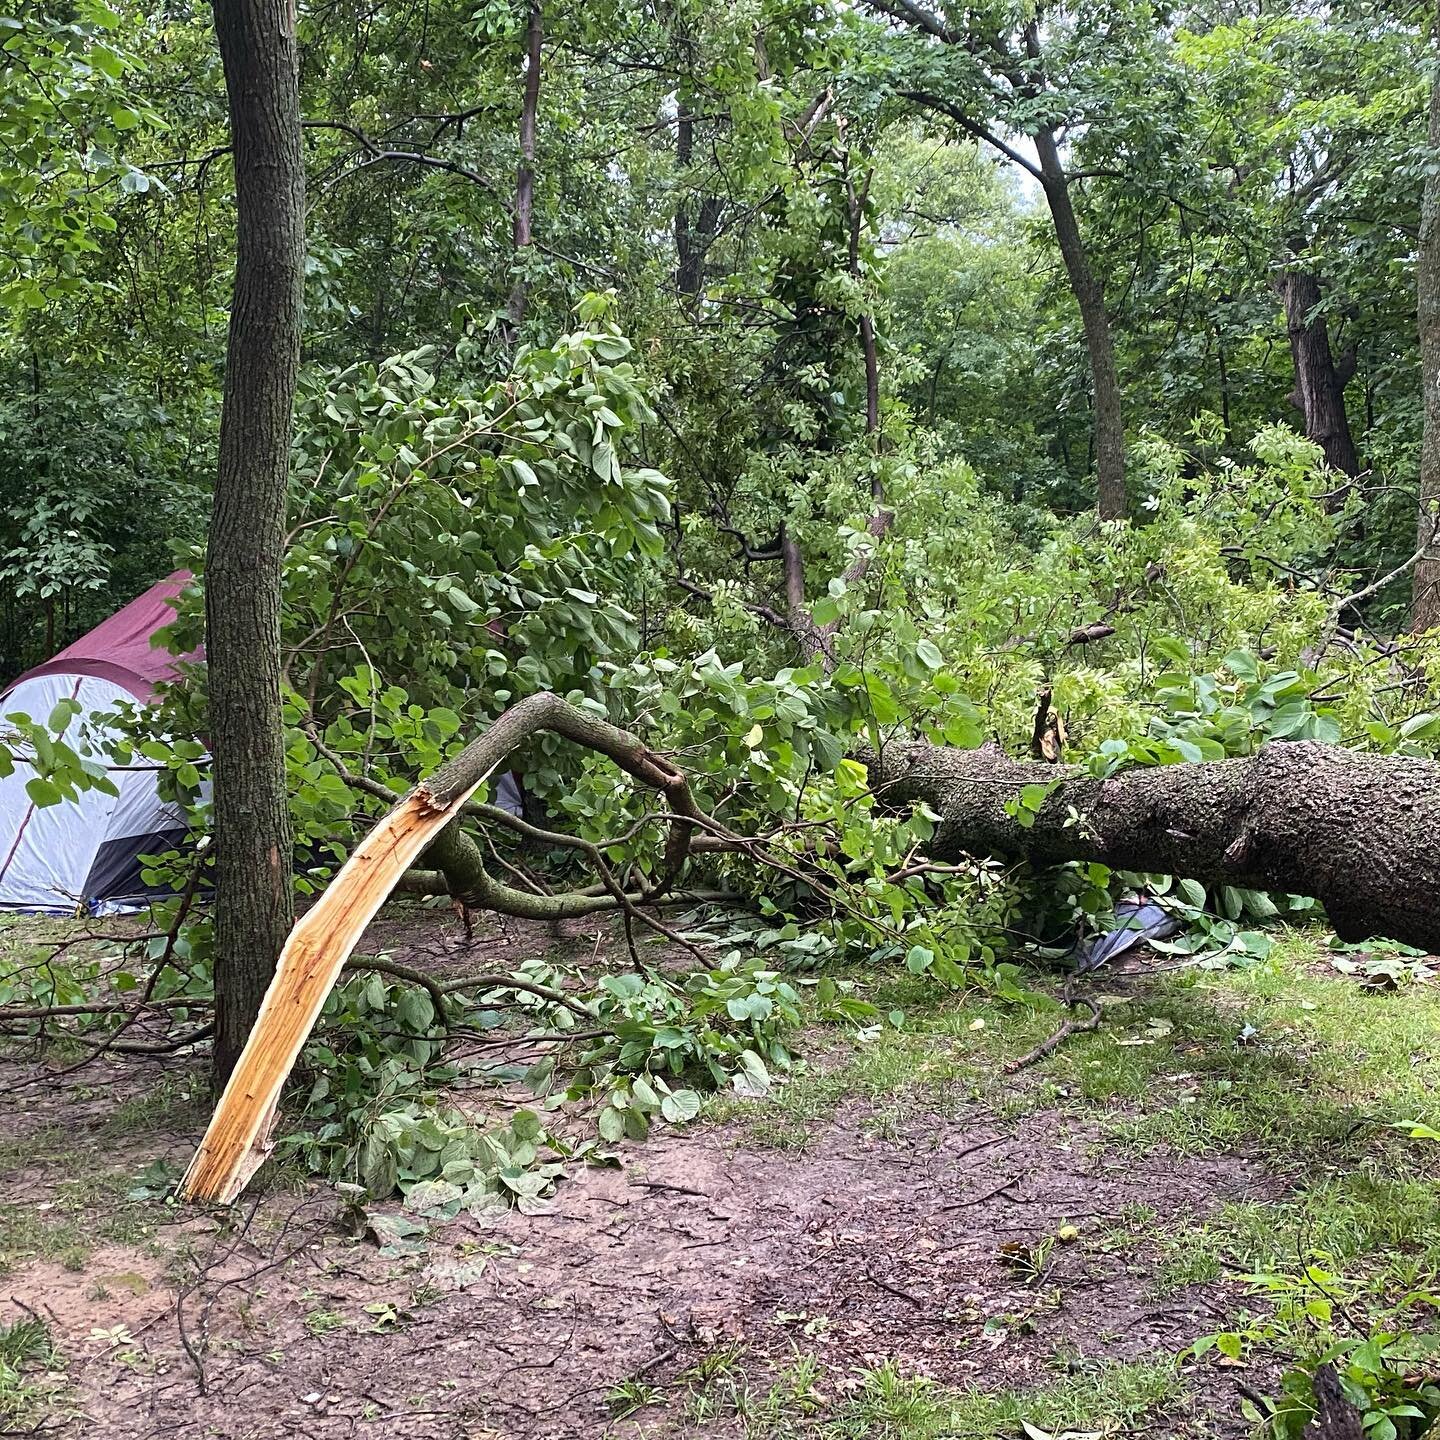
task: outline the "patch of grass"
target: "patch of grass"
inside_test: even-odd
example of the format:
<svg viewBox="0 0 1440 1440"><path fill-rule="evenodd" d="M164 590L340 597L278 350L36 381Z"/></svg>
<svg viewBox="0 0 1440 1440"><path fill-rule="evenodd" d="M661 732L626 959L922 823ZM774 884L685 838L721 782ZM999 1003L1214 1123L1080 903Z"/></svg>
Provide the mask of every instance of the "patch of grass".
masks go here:
<svg viewBox="0 0 1440 1440"><path fill-rule="evenodd" d="M1440 1183L1419 1176L1393 1177L1362 1172L1330 1178L1293 1199L1269 1204L1252 1202L1224 1206L1209 1222L1164 1238L1155 1289L1165 1295L1187 1284L1212 1282L1228 1271L1241 1274L1299 1272L1312 1263L1346 1274L1348 1286L1366 1291L1370 1302L1380 1305L1413 1291L1436 1288L1440 1267Z"/></svg>
<svg viewBox="0 0 1440 1440"><path fill-rule="evenodd" d="M919 1440L944 1434L976 1440L997 1440L1017 1434L1022 1420L1047 1431L1101 1431L1128 1427L1143 1419L1152 1425L1161 1413L1181 1407L1184 1398L1183 1385L1172 1363L1110 1364L1070 1376L1036 1389L990 1394L975 1392L945 1398L932 1417L920 1412L921 1427L910 1431ZM857 1405L862 1420L894 1413L893 1382L876 1371ZM904 1390L900 1390L900 1415L905 1413ZM868 1433L863 1430L839 1431L839 1435Z"/></svg>
<svg viewBox="0 0 1440 1440"><path fill-rule="evenodd" d="M87 1155L79 1146L73 1133L58 1125L48 1125L25 1136L0 1138L0 1179L6 1178L16 1171L43 1168L48 1170L59 1169L67 1173L77 1173L93 1165L93 1154Z"/></svg>
<svg viewBox="0 0 1440 1440"><path fill-rule="evenodd" d="M889 1135L918 1113L952 1113L968 1103L985 1102L1004 1120L1052 1105L1099 1113L1109 1142L1146 1153L1162 1147L1186 1154L1243 1148L1289 1163L1298 1152L1331 1158L1361 1155L1369 1141L1355 1142L1356 1128L1373 1119L1417 1119L1440 1126L1440 985L1378 992L1320 970L1326 955L1312 932L1288 932L1267 961L1244 971L1189 970L1153 977L1124 992L1103 973L1086 983L1103 1010L1100 1029L1071 1037L1056 1053L1018 1078L1004 1074L1005 1063L1028 1051L1060 1022L1057 1009L1008 1005L982 994L948 992L926 978L884 975L864 993L883 1012L903 1010L904 1026L853 1033L831 1028L810 1030L799 1047L809 1064L764 1103L720 1097L708 1109L713 1119L744 1119L748 1144L802 1150L845 1100L869 1101L872 1131Z"/></svg>
<svg viewBox="0 0 1440 1440"><path fill-rule="evenodd" d="M0 1275L8 1274L17 1267L35 1259L56 1260L69 1270L81 1271L95 1243L88 1225L77 1219L39 1211L35 1205L27 1203L0 1203Z"/></svg>
<svg viewBox="0 0 1440 1440"><path fill-rule="evenodd" d="M161 1213L154 1205L125 1200L133 1178L122 1172L97 1172L55 1181L52 1200L38 1203L31 1201L0 1202L0 1276L34 1259L53 1260L76 1272L82 1271L91 1253L103 1243L147 1245Z"/></svg>
<svg viewBox="0 0 1440 1440"><path fill-rule="evenodd" d="M622 1419L661 1400L661 1392L654 1386L640 1379L631 1379L620 1382L606 1394L606 1401L612 1415L617 1419Z"/></svg>
<svg viewBox="0 0 1440 1440"><path fill-rule="evenodd" d="M120 1101L107 1115L99 1132L103 1138L112 1139L183 1127L202 1114L207 1103L204 1078L197 1072L166 1075L151 1089Z"/></svg>
<svg viewBox="0 0 1440 1440"><path fill-rule="evenodd" d="M0 1327L0 1425L6 1434L37 1428L46 1416L56 1395L55 1376L62 1366L47 1326L38 1318L26 1318Z"/></svg>
<svg viewBox="0 0 1440 1440"><path fill-rule="evenodd" d="M1237 1355L1254 1348L1291 1365L1311 1366L1340 1341L1375 1332L1432 1332L1440 1285L1440 1152L1432 1141L1409 1136L1411 1123L1440 1127L1440 986L1413 984L1386 992L1331 973L1327 954L1310 935L1295 935L1276 949L1269 962L1246 971L1186 977L1194 1010L1176 1017L1171 1054L1152 1080L1154 1090L1110 1111L1102 1123L1108 1143L1142 1150L1242 1150L1263 1159L1289 1177L1296 1190L1285 1199L1223 1205L1211 1219L1160 1237L1151 1290L1162 1296L1193 1285L1243 1279L1250 1294L1219 1327ZM1226 1018L1232 1032L1229 1043L1189 1046L1214 1025L1206 1016ZM1145 1226L1121 1223L1109 1236L1113 1245L1146 1244ZM1233 1032L1242 1023L1249 1027L1242 1043Z"/></svg>
<svg viewBox="0 0 1440 1440"><path fill-rule="evenodd" d="M1413 987L1386 994L1316 972L1314 939L1299 936L1277 949L1267 963L1239 973L1190 972L1163 982L1143 1007L1148 1023L1124 1025L1125 1013L1108 1014L1101 1033L1079 1037L1054 1060L1050 1072L1080 1098L1117 1100L1105 1122L1107 1140L1145 1152L1164 1147L1183 1153L1242 1148L1284 1164L1357 1160L1376 1148L1377 1123L1413 1120L1440 1125L1440 987ZM1163 1036L1146 1034L1151 1020L1171 1027Z"/></svg>
<svg viewBox="0 0 1440 1440"><path fill-rule="evenodd" d="M1065 1377L1048 1386L1016 1391L949 1390L923 1378L906 1376L893 1363L849 1375L824 1374L813 1356L797 1354L793 1364L777 1374L762 1394L741 1378L727 1375L721 1383L691 1397L693 1416L706 1421L728 1413L741 1421L747 1440L788 1440L801 1436L826 1440L1014 1440L1023 1420L1044 1430L1111 1431L1182 1407L1185 1391L1173 1363L1103 1365Z"/></svg>
<svg viewBox="0 0 1440 1440"><path fill-rule="evenodd" d="M912 1117L922 1114L950 1115L991 1092L1004 1060L1029 1050L1055 1023L1054 1012L1005 1005L986 996L948 992L934 982L907 976L881 978L865 996L884 1012L905 1011L903 1027L884 1025L860 1032L827 1028L811 1030L798 1048L807 1058L806 1066L763 1102L717 1096L708 1106L708 1115L716 1121L743 1120L745 1143L766 1148L804 1150L844 1101L857 1100L869 1103L868 1131L891 1137Z"/></svg>
<svg viewBox="0 0 1440 1440"><path fill-rule="evenodd" d="M348 1324L345 1315L338 1311L317 1308L308 1312L304 1317L304 1323L307 1330L312 1336L321 1337L343 1328Z"/></svg>

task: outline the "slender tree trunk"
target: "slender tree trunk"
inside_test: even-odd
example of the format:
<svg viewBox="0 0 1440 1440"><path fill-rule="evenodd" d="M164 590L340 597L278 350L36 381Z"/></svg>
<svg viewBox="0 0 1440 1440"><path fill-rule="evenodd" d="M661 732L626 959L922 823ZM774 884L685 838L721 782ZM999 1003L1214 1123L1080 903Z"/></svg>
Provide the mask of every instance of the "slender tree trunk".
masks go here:
<svg viewBox="0 0 1440 1440"><path fill-rule="evenodd" d="M873 311L868 305L858 322L865 383L866 405L865 432L871 443L872 453L878 457L883 440L880 423L880 382L878 345ZM868 170L858 191L849 170L849 153L845 159L849 231L848 244L848 271L858 286L863 285L860 245L873 169ZM878 465L872 475L872 497L879 506L886 499Z"/></svg>
<svg viewBox="0 0 1440 1440"><path fill-rule="evenodd" d="M676 288L681 297L694 297L700 289L700 258L694 246L691 230L688 197L683 192L676 206L674 221L674 238L676 253ZM693 159L693 121L688 99L682 90L678 100L676 132L676 160L677 178L682 184L687 182Z"/></svg>
<svg viewBox="0 0 1440 1440"><path fill-rule="evenodd" d="M280 661L281 579L292 412L301 337L304 260L304 189L295 16L290 0L214 0L214 17L228 91L237 197L237 259L227 352L219 453L205 575L210 737L213 750L216 925L214 1080L222 1086L244 1045L292 920L291 835L287 803Z"/></svg>
<svg viewBox="0 0 1440 1440"><path fill-rule="evenodd" d="M1230 431L1230 390L1225 347L1223 335L1218 325L1215 330L1217 351L1219 394L1221 406L1221 419L1226 432Z"/></svg>
<svg viewBox="0 0 1440 1440"><path fill-rule="evenodd" d="M1307 437L1321 447L1328 466L1353 479L1361 471L1345 407L1344 389L1354 370L1354 355L1346 355L1338 365L1332 351L1324 314L1315 313L1321 301L1321 287L1315 273L1302 268L1289 270L1280 281L1296 383L1292 399L1303 414Z"/></svg>
<svg viewBox="0 0 1440 1440"><path fill-rule="evenodd" d="M694 221L691 215L691 198L687 189L678 201L674 221L674 236L676 252L676 288L683 301L692 311L704 288L706 256L717 234L722 210L722 200L716 196L702 196ZM687 90L683 87L678 102L676 134L677 179L688 188L693 160L694 136L694 119ZM688 36L685 41L687 60L691 58Z"/></svg>
<svg viewBox="0 0 1440 1440"><path fill-rule="evenodd" d="M519 135L520 157L517 172L513 225L513 241L517 265L523 265L532 242L537 124L541 76L541 59L544 35L543 11L540 0L531 0L526 36L526 62ZM528 282L523 274L517 274L510 293L507 312L512 331L517 330L524 319L528 301Z"/></svg>
<svg viewBox="0 0 1440 1440"><path fill-rule="evenodd" d="M887 507L883 478L878 462L884 441L880 419L880 380L877 336L872 312L868 307L858 323L866 396L865 430L875 461L870 483L873 508L867 528L875 544L859 551L840 577L847 586L863 579L880 542L894 521L894 511ZM840 628L838 620L817 626L806 598L804 555L785 523L779 529L778 545L783 571L787 618L808 662L819 660L827 674L834 666L833 638ZM873 173L869 171L858 191L849 170L849 152L844 157L849 223L848 270L858 284L864 278L860 260L860 240L865 218L866 201Z"/></svg>
<svg viewBox="0 0 1440 1440"><path fill-rule="evenodd" d="M1102 519L1117 519L1126 516L1124 414L1113 343L1102 287L1089 265L1054 132L1043 128L1034 136L1044 191L1050 209L1058 243L1071 288L1080 311L1092 384L1093 426L1098 510Z"/></svg>
<svg viewBox="0 0 1440 1440"><path fill-rule="evenodd" d="M1440 71L1436 74L1431 91L1428 136L1431 158L1424 183L1417 274L1417 291L1423 411L1423 436L1420 469L1420 497L1416 549L1426 551L1415 568L1412 628L1418 632L1440 625L1440 538L1436 534L1436 511L1440 509L1440 175L1434 168L1435 157L1440 156ZM1435 49L1440 52L1440 12L1437 12Z"/></svg>

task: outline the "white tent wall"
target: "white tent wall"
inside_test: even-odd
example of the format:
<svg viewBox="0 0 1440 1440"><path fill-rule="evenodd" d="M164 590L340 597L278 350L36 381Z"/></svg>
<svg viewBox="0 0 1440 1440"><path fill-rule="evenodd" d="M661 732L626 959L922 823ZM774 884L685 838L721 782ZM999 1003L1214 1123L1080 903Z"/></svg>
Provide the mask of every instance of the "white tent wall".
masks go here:
<svg viewBox="0 0 1440 1440"><path fill-rule="evenodd" d="M131 768L110 765L95 749L108 731L103 719L121 703L135 700L128 690L103 678L71 674L44 674L23 680L0 700L0 715L22 713L43 722L61 699L74 698L82 708L65 733L65 742L82 750L87 744L106 767L119 796L83 790L75 800L44 807L35 806L24 788L34 769L21 758L10 776L0 779L0 909L58 914L109 913L140 908L146 901L136 856L164 849L184 835L183 817L159 799L154 768L143 765Z"/></svg>
<svg viewBox="0 0 1440 1440"><path fill-rule="evenodd" d="M143 907L151 895L142 878L140 856L157 854L185 846L186 820L180 808L162 801L157 790L158 767L142 762L130 768L109 767L109 776L120 794L110 815L104 840L95 851L85 888L89 909L98 914L122 913ZM202 788L202 798L208 796L208 781Z"/></svg>

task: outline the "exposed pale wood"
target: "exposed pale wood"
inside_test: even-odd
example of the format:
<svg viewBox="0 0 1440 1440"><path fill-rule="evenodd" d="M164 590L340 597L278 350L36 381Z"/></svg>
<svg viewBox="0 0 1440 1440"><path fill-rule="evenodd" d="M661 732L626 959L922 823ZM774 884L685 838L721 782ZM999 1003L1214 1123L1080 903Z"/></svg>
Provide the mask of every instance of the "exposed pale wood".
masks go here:
<svg viewBox="0 0 1440 1440"><path fill-rule="evenodd" d="M422 854L443 873L449 892L463 905L551 921L653 902L672 892L686 861L695 828L721 840L733 838L698 808L683 771L631 734L542 691L511 705L475 740L396 805L366 837L318 901L292 930L247 1042L180 1188L183 1198L229 1202L239 1195L269 1152L269 1136L281 1090L339 972L371 919ZM545 729L610 758L624 772L663 795L671 811L664 859L657 881L641 895L566 893L534 896L512 889L486 875L481 849L456 824L474 793L523 742ZM487 815L562 844L566 838L539 831L490 807L479 807ZM599 853L588 842L570 841L589 851Z"/></svg>
<svg viewBox="0 0 1440 1440"><path fill-rule="evenodd" d="M465 788L447 793L442 803L425 784L418 787L370 831L314 906L298 921L287 940L254 1027L213 1114L206 1133L182 1180L180 1194L186 1199L227 1203L237 1198L271 1150L270 1135L283 1086L341 970L368 924L403 876L487 777L486 771Z"/></svg>

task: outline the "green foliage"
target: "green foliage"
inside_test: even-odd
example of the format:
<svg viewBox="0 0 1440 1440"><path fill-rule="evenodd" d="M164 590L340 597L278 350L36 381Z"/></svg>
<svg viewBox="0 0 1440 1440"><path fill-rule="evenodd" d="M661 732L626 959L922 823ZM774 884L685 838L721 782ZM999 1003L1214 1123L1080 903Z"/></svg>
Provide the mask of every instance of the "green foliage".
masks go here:
<svg viewBox="0 0 1440 1440"><path fill-rule="evenodd" d="M83 736L77 736L75 747L64 739L82 710L76 700L59 701L45 721L39 723L20 711L0 715L0 780L14 773L17 767L30 773L24 787L33 804L42 807L75 800L81 791L95 789L112 796L118 792Z"/></svg>
<svg viewBox="0 0 1440 1440"><path fill-rule="evenodd" d="M46 1322L36 1317L27 1317L0 1326L0 1422L17 1427L31 1423L43 1416L44 1392L36 1382L36 1377L60 1370L62 1363Z"/></svg>
<svg viewBox="0 0 1440 1440"><path fill-rule="evenodd" d="M565 1168L561 1158L578 1154L547 1133L534 1111L516 1111L506 1123L485 1128L442 1096L442 1087L459 1073L441 1057L445 1028L428 993L416 987L388 985L375 974L343 983L327 1000L324 1032L308 1045L302 1062L310 1084L303 1111L304 1126L283 1139L278 1153L301 1157L307 1168L359 1186L378 1199L398 1190L407 1197L407 1210L424 1217L450 1218L462 1210L477 1213L510 1204L527 1211L537 1209ZM498 1024L499 1013L482 1013L479 1019Z"/></svg>
<svg viewBox="0 0 1440 1440"><path fill-rule="evenodd" d="M1417 1440L1432 1433L1440 1415L1440 1372L1440 1337L1399 1335L1380 1331L1365 1338L1342 1341L1324 1353L1317 1363L1333 1366L1344 1398L1357 1410L1365 1435L1380 1440ZM1307 1432L1317 1411L1314 1374L1310 1367L1287 1371L1281 1382L1281 1395L1260 1405L1247 1399L1242 1407L1247 1419L1266 1424L1266 1434L1278 1440L1297 1440ZM1222 1354L1239 1355L1238 1336L1222 1335L1211 1337ZM1327 1310L1328 1301L1318 1297L1307 1304Z"/></svg>
<svg viewBox="0 0 1440 1440"><path fill-rule="evenodd" d="M129 132L161 124L155 112L132 98L127 72L133 63L116 37L122 18L100 0L82 0L68 6L22 8L19 16L0 17L0 187L0 232L6 237L0 255L0 307L43 309L51 296L70 294L81 287L80 259L100 249L92 231L114 231L113 195L144 194L151 178L122 158Z"/></svg>

